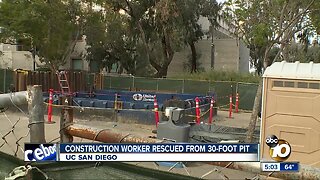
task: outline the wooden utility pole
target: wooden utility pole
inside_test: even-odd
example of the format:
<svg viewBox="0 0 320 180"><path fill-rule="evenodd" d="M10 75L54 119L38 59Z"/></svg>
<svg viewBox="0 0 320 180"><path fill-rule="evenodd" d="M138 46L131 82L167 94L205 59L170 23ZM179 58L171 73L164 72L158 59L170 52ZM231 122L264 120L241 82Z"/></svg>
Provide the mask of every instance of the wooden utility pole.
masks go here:
<svg viewBox="0 0 320 180"><path fill-rule="evenodd" d="M64 97L60 97L60 105L64 105L61 110L60 121L60 142L62 143L66 143L73 142L73 137L67 133L67 129L73 122L73 109L67 106L71 106L72 104L72 97L70 96L62 96Z"/></svg>
<svg viewBox="0 0 320 180"><path fill-rule="evenodd" d="M67 133L67 129L73 122L73 109L68 107L63 107L61 111L60 122L60 142L62 143L66 143L73 142L73 137Z"/></svg>
<svg viewBox="0 0 320 180"><path fill-rule="evenodd" d="M30 143L45 143L45 139L44 120L44 107L42 90L42 86L40 85L35 85L31 86L27 86L27 97L29 116L30 137Z"/></svg>

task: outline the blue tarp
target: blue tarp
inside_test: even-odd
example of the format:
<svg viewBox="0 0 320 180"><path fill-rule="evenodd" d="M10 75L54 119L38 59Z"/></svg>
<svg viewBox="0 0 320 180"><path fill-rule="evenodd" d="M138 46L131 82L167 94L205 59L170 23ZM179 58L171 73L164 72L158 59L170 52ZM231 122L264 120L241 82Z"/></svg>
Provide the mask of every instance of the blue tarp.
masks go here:
<svg viewBox="0 0 320 180"><path fill-rule="evenodd" d="M138 92L126 91L104 90L99 90L101 91L96 91L92 93L84 92L79 92L74 95L74 105L79 105L85 107L110 108L114 108L114 102L117 101L122 103L122 109L154 109L154 97L155 95L159 106L159 110L162 110L163 104L166 100L175 99L188 101L188 107L186 108L191 108L195 106L195 98L199 97L200 101L200 105L202 105L210 103L210 97L204 97L194 94L170 94L147 92ZM58 98L59 94L54 94L54 104L58 104ZM48 100L48 93L44 93L46 103ZM215 96L215 94L212 95Z"/></svg>

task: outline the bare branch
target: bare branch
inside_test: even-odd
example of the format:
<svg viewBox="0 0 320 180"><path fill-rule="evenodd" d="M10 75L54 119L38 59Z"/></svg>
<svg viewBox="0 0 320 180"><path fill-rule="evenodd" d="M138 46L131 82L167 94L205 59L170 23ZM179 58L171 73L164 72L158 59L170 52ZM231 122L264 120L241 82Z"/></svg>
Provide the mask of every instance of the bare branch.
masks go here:
<svg viewBox="0 0 320 180"><path fill-rule="evenodd" d="M281 30L282 27L284 15L284 12L288 5L288 1L290 0L286 0L285 5L283 7L281 11L280 19L279 20L279 27Z"/></svg>
<svg viewBox="0 0 320 180"><path fill-rule="evenodd" d="M294 22L299 18L308 12L310 8L313 4L315 1L316 0L311 0L311 1L308 5L303 11L299 13L291 19L291 20L286 27L285 27L278 33L278 37L274 40L279 40L284 32L289 28L293 26L291 25L294 25Z"/></svg>
<svg viewBox="0 0 320 180"><path fill-rule="evenodd" d="M276 63L276 61L280 55L284 48L284 46L281 46L278 52L272 62L272 65L275 61Z"/></svg>
<svg viewBox="0 0 320 180"><path fill-rule="evenodd" d="M131 17L135 18L134 14L133 9L129 1L130 0L125 0L126 3L129 9L129 11L128 11L124 9Z"/></svg>

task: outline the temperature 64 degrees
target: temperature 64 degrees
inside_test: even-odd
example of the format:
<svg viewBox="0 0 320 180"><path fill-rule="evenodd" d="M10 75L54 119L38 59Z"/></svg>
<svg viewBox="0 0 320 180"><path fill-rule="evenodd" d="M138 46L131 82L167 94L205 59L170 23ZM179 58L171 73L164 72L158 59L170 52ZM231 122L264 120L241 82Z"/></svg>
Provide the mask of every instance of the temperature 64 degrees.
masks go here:
<svg viewBox="0 0 320 180"><path fill-rule="evenodd" d="M292 170L294 168L295 164L287 164L283 167L287 170Z"/></svg>
<svg viewBox="0 0 320 180"><path fill-rule="evenodd" d="M287 162L282 162L280 165L280 171L298 171L299 169L299 163Z"/></svg>

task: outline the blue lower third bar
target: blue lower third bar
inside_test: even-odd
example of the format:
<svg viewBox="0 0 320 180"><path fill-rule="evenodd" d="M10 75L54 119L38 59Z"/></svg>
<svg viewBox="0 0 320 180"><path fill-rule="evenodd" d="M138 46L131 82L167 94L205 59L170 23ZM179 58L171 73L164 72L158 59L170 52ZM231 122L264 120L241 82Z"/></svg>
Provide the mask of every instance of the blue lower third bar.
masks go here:
<svg viewBox="0 0 320 180"><path fill-rule="evenodd" d="M290 171L294 172L299 171L299 163L297 162L281 162L280 165L280 171Z"/></svg>

